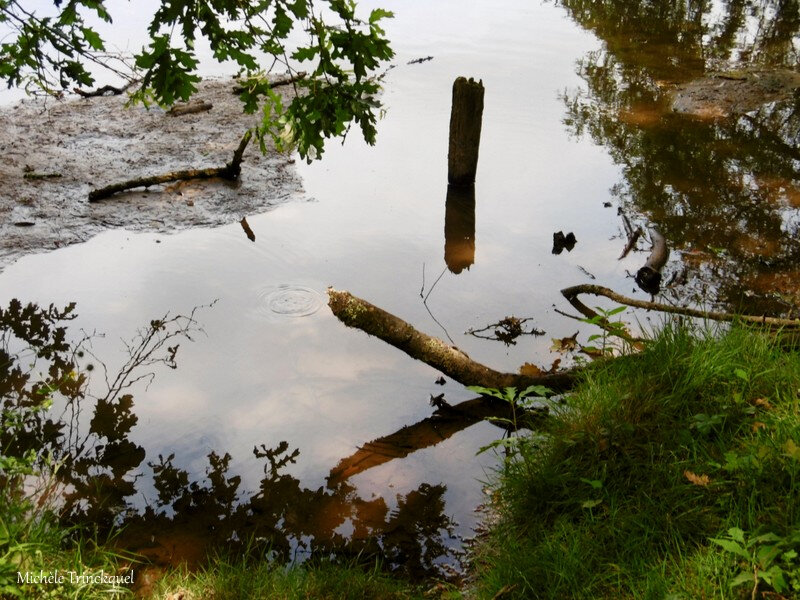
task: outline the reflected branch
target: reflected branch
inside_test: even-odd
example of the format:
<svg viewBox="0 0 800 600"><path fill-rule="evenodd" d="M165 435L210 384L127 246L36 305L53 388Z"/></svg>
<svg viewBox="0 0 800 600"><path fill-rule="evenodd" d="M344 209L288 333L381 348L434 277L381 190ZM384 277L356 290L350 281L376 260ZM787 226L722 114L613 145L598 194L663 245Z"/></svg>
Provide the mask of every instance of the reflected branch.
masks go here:
<svg viewBox="0 0 800 600"><path fill-rule="evenodd" d="M365 444L352 455L343 459L331 470L327 480L328 485L332 487L360 473L398 458L403 458L419 450L436 445L457 433L481 421L495 417L511 421L515 418L529 428L535 427L544 416L545 412L527 413L528 418L520 420L518 415L513 415L513 409L508 402L487 396L468 400L455 405L445 405L435 411L433 415L412 425L406 426L391 434L374 440Z"/></svg>

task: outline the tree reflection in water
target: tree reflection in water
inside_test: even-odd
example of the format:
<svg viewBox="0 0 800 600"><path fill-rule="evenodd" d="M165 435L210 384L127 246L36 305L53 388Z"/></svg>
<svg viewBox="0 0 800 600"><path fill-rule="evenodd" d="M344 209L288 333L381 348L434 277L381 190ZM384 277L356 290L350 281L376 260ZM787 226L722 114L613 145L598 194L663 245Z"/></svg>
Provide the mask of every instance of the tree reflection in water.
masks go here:
<svg viewBox="0 0 800 600"><path fill-rule="evenodd" d="M765 69L778 66L796 67L800 9L796 1L772 0L761 2L734 1L725 3L668 1L641 3L610 1L562 0L558 2L578 24L596 34L603 41L603 49L588 53L578 64L578 73L587 87L562 95L566 108L565 124L574 136L587 135L605 147L622 170L623 180L611 190L623 210L658 226L692 275L680 296L704 295L707 288L715 289L716 299L733 309L781 313L800 300L798 289L800 249L798 241L800 198L800 93L795 89L778 101L768 102L722 118L704 119L673 113L671 103L676 87L716 71L728 69Z"/></svg>
<svg viewBox="0 0 800 600"><path fill-rule="evenodd" d="M74 318L74 303L62 310L51 306L47 309L13 300L7 309L0 309L0 444L7 456L19 456L34 450L44 473L56 473L62 492L59 506L64 522L84 531L91 526L103 537L117 524L125 527L117 542L157 563L201 563L209 550L252 551L282 561L318 556L358 556L366 560L378 557L389 567L416 578L442 574L441 565L451 557L454 522L444 513L446 486L425 484L404 495L397 495L394 508L380 496L365 501L345 478L315 490L303 487L298 480L282 471L300 455L286 441L253 449L257 460L264 460L264 475L255 494L241 489L241 477L230 473L231 454L210 451L204 480L196 480L176 464L174 455L148 459L145 449L130 439L137 421L130 386L143 379L152 378L158 365L174 368L180 341L199 329L193 314L153 320L128 347L130 359L115 377L107 376L104 394L90 394L91 363L103 365L89 353L89 336L74 344L67 341L67 323ZM131 501L142 485L145 464L152 470L152 482L157 494L142 511L135 509ZM0 471L0 486L9 486ZM45 400L51 399L53 407L47 410ZM22 415L22 423L13 424Z"/></svg>

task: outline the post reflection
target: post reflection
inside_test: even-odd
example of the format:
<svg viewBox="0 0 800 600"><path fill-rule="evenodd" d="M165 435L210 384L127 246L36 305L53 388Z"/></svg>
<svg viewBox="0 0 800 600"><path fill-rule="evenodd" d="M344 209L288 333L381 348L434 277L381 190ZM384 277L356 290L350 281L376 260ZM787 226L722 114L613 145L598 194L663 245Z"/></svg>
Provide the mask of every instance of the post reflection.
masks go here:
<svg viewBox="0 0 800 600"><path fill-rule="evenodd" d="M445 246L444 259L449 270L456 275L466 269L475 263L475 186L456 187L448 185L445 212Z"/></svg>

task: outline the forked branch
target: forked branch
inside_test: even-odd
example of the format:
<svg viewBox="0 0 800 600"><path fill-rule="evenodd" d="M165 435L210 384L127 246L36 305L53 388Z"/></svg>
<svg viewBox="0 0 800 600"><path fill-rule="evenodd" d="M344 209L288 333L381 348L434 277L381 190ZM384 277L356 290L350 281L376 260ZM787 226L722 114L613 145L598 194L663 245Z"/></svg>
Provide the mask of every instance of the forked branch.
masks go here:
<svg viewBox="0 0 800 600"><path fill-rule="evenodd" d="M193 169L170 172L165 174L133 179L94 190L89 193L89 202L96 202L121 192L140 187L145 187L177 181L196 179L204 179L219 178L230 181L235 181L239 178L241 171L241 165L244 152L251 139L252 131L248 130L242 138L236 150L233 155L232 160L222 167L199 169Z"/></svg>

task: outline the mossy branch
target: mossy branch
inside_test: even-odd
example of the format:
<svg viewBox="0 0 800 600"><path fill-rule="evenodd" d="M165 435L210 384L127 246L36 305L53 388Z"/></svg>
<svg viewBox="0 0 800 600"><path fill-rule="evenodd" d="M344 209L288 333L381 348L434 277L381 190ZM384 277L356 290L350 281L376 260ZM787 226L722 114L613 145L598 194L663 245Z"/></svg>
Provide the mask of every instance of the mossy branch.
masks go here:
<svg viewBox="0 0 800 600"><path fill-rule="evenodd" d="M564 391L571 388L575 379L575 372L571 371L533 376L500 372L474 361L461 350L425 333L419 331L403 320L345 291L339 291L328 288L329 305L333 313L347 326L357 328L380 339L440 371L463 385L476 385L491 388L515 387L522 388L532 385L543 385L555 391Z"/></svg>
<svg viewBox="0 0 800 600"><path fill-rule="evenodd" d="M252 131L248 130L242 138L236 150L233 155L232 160L222 167L201 169L191 169L171 172L160 175L133 179L94 190L89 193L89 202L96 202L107 198L117 193L140 187L144 187L184 180L220 178L230 181L235 181L239 178L241 171L241 165L244 152L252 136Z"/></svg>

